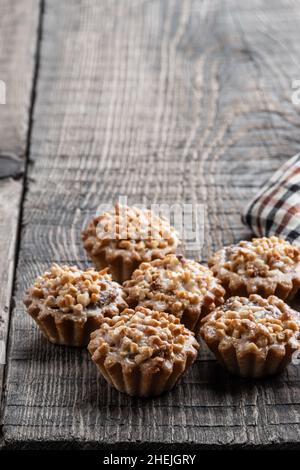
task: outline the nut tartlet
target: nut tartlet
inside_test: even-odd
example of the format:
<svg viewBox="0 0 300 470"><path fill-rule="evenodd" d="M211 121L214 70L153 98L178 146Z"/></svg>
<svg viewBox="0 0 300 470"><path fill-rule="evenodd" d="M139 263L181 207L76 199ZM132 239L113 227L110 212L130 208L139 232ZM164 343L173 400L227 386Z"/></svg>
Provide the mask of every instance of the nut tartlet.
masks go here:
<svg viewBox="0 0 300 470"><path fill-rule="evenodd" d="M150 309L168 312L179 318L183 324L197 335L199 332L201 318L206 315L216 307L224 302L224 297L225 292L219 281L213 275L210 269L192 260L186 259L180 255L167 255L163 260L155 260L150 263L142 263L137 270L133 272L132 279L124 283L123 287L127 295L127 301L130 307L140 305Z"/></svg>
<svg viewBox="0 0 300 470"><path fill-rule="evenodd" d="M163 258L166 254L175 252L179 243L179 239L176 230L170 225L166 219L158 217L150 210L142 210L136 207L131 207L116 205L114 209L108 211L93 219L82 233L82 239L85 249L98 270L109 266L113 279L119 282L129 279L132 273L142 261L150 261L157 258Z"/></svg>
<svg viewBox="0 0 300 470"><path fill-rule="evenodd" d="M61 266L54 264L41 276L37 278L33 285L26 293L24 300L28 312L36 322L47 339L53 343L74 346L86 346L89 341L91 332L98 328L102 317L116 315L127 306L122 288L112 280L110 275L106 271L98 272L91 268L84 272L75 266Z"/></svg>
<svg viewBox="0 0 300 470"><path fill-rule="evenodd" d="M199 345L193 334L180 323L179 319L164 312L154 311L141 307L134 309L125 309L119 317L103 318L101 327L92 333L88 348L94 361L107 382L121 392L140 397L156 396L172 388L196 358Z"/></svg>
<svg viewBox="0 0 300 470"><path fill-rule="evenodd" d="M245 377L259 378L280 372L285 366L291 362L292 354L300 348L299 313L293 310L279 298L272 296L266 299L252 293L249 298L241 297L232 297L202 320L201 335L218 360L232 373Z"/></svg>
<svg viewBox="0 0 300 470"><path fill-rule="evenodd" d="M284 300L291 300L296 294L300 287L300 248L292 245L288 242L274 236L269 238L255 238L251 241L242 241L236 245L232 245L224 248L215 253L208 263L213 272L221 281L227 292L228 296L235 295L242 296L252 294L258 294L264 297L271 295L275 295Z"/></svg>

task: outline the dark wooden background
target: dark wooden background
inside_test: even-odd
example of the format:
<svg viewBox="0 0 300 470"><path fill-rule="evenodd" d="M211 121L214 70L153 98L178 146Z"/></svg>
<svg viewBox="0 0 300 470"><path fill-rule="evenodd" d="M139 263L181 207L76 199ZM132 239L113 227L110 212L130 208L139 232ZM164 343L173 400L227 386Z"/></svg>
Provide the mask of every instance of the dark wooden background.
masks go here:
<svg viewBox="0 0 300 470"><path fill-rule="evenodd" d="M241 211L261 183L289 157L300 150L300 108L292 103L292 81L300 79L299 52L300 3L296 1L182 0L44 0L0 0L0 78L7 83L7 105L0 105L0 341L7 343L6 367L1 366L1 445L6 448L146 448L155 442L161 449L172 445L177 449L246 446L298 447L300 440L300 369L293 365L280 377L268 380L248 382L226 375L203 347L196 364L173 391L158 398L145 400L127 397L108 387L98 375L86 351L63 348L47 343L24 310L22 299L24 291L38 274L53 261L84 265L88 263L80 242L79 232L101 203L114 201L120 195L127 195L130 202L189 202L206 204L204 261L214 249L250 235L240 220Z"/></svg>

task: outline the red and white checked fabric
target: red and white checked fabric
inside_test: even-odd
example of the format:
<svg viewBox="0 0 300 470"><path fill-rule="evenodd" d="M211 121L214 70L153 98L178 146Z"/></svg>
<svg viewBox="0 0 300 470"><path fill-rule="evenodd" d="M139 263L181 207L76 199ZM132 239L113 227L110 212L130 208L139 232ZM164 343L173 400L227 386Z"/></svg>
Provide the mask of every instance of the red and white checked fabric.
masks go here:
<svg viewBox="0 0 300 470"><path fill-rule="evenodd" d="M272 177L267 183L265 183L259 192L247 207L242 217L243 223L249 226L254 234L260 237L275 235L281 238L286 239L296 244L300 244L300 154L297 154L286 162Z"/></svg>

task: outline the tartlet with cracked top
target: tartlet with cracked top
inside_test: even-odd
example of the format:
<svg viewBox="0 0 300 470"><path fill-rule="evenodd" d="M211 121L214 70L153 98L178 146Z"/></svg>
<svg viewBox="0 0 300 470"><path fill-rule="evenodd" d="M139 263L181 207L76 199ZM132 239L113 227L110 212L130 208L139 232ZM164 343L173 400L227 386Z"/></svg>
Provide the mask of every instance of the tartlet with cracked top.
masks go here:
<svg viewBox="0 0 300 470"><path fill-rule="evenodd" d="M249 298L236 296L230 298L221 306L202 320L201 334L206 343L216 357L229 372L244 377L259 378L277 373L283 370L291 361L293 353L299 351L300 343L300 330L299 313L290 308L284 301L273 295L266 299L252 293Z"/></svg>
<svg viewBox="0 0 300 470"><path fill-rule="evenodd" d="M118 390L133 396L145 397L158 395L172 388L196 358L199 345L193 334L180 323L179 319L164 312L154 311L141 307L134 309L125 309L119 317L103 318L100 328L92 333L88 348L95 363L107 382Z"/></svg>
<svg viewBox="0 0 300 470"><path fill-rule="evenodd" d="M175 253L179 243L178 235L176 231L165 218L158 217L150 210L145 210L135 207L122 206L117 204L115 208L100 215L94 218L83 231L81 236L86 252L98 269L102 269L108 267L114 280L122 282L130 278L131 274L139 265L142 262L164 257L167 253Z"/></svg>
<svg viewBox="0 0 300 470"><path fill-rule="evenodd" d="M215 276L219 278L227 292L228 296L236 295L241 296L253 294L258 294L264 297L271 295L275 295L284 300L292 300L300 289L300 248L293 245L286 241L273 236L269 238L265 237L261 238L255 238L250 241L242 241L235 245L228 246L223 248L214 254L208 263Z"/></svg>
<svg viewBox="0 0 300 470"><path fill-rule="evenodd" d="M90 333L99 327L100 321L103 316L112 316L116 315L127 306L122 288L116 282L112 281L111 277L106 271L98 272L91 268L83 271L75 266L60 266L54 263L50 269L36 279L32 287L27 290L24 300L28 313L36 322L47 339L53 343L74 346L86 346L90 338Z"/></svg>
<svg viewBox="0 0 300 470"><path fill-rule="evenodd" d="M182 255L168 255L161 260L155 260L150 263L142 263L139 267L133 274L131 280L125 282L123 286L127 296L126 300L130 306L140 305L154 310L165 311L178 317L185 326L197 334L199 333L200 323L201 318L206 315L216 307L224 302L224 297L225 292L218 279L214 277L210 269L195 261L184 258Z"/></svg>

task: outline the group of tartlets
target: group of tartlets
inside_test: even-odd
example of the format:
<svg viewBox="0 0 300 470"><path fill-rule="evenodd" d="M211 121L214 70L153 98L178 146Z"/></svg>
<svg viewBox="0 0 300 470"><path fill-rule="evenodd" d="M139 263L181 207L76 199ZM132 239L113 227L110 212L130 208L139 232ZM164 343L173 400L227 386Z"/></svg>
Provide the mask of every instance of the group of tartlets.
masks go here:
<svg viewBox="0 0 300 470"><path fill-rule="evenodd" d="M93 360L106 380L119 391L138 396L154 396L172 388L197 357L200 334L220 362L233 374L257 378L280 372L291 360L292 356L300 347L300 314L284 302L293 299L300 288L300 249L277 237L257 238L220 249L209 261L208 267L177 254L180 241L175 230L165 219L157 217L149 210L142 210L135 207L117 206L92 220L82 234L84 247L96 267L81 270L75 266L60 266L55 264L35 281L26 293L24 301L28 311L48 339L53 343L71 346L87 346Z"/></svg>

